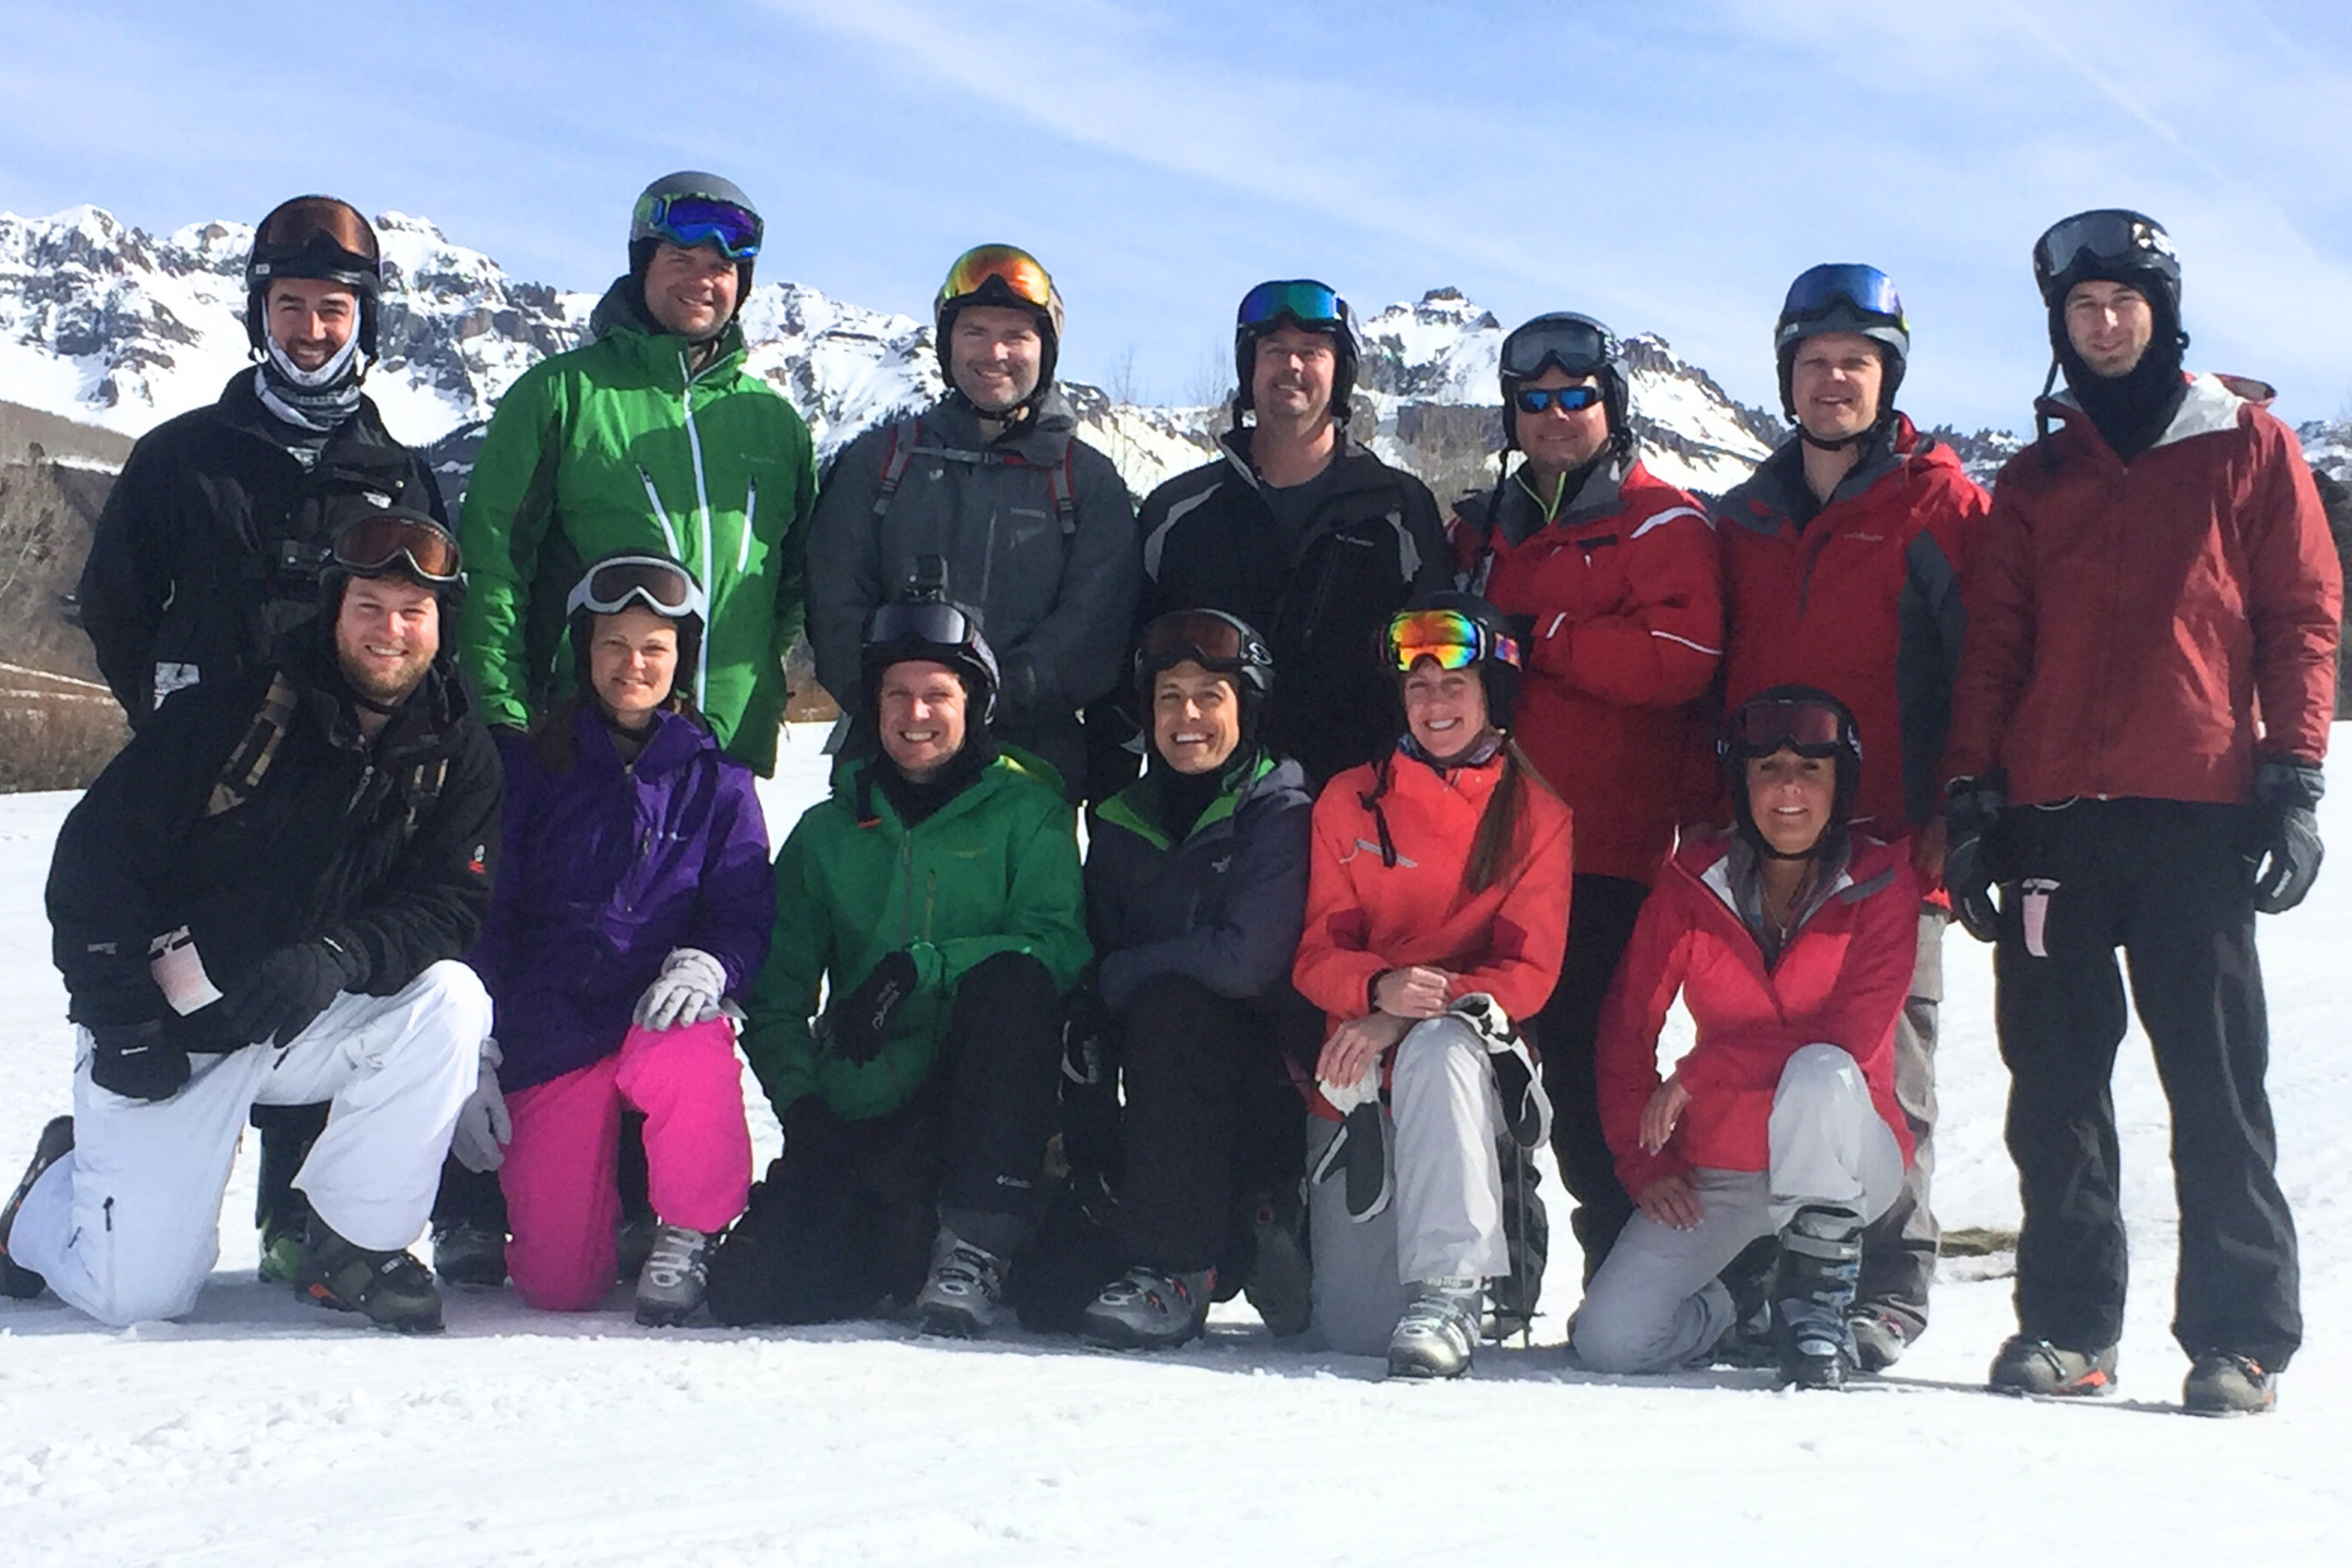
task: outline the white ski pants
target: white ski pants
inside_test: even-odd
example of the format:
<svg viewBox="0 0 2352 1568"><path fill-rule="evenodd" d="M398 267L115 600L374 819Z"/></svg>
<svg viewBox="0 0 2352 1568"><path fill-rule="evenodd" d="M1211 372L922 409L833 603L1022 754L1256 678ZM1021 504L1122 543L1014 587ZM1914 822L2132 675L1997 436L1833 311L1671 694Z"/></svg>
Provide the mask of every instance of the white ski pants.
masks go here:
<svg viewBox="0 0 2352 1568"><path fill-rule="evenodd" d="M1330 1350L1349 1354L1384 1354L1416 1281L1437 1278L1490 1278L1509 1272L1497 1142L1504 1122L1492 1069L1480 1037L1457 1018L1444 1016L1416 1024L1393 1051L1386 1146L1395 1196L1382 1214L1354 1223L1346 1210L1344 1181L1338 1177L1310 1186L1313 1323ZM1308 1165L1312 1168L1339 1124L1310 1116Z"/></svg>
<svg viewBox="0 0 2352 1568"><path fill-rule="evenodd" d="M1769 1124L1770 1170L1761 1173L1699 1167L1689 1173L1701 1215L1694 1229L1679 1230L1636 1211L1588 1289L1575 1317L1573 1346L1585 1365L1601 1372L1635 1373L1672 1371L1708 1352L1735 1319L1731 1298L1717 1277L1752 1240L1778 1233L1801 1206L1819 1204L1852 1208L1867 1222L1885 1212L1901 1191L1905 1173L1900 1145L1878 1112L1860 1068L1847 1051L1832 1044L1812 1044L1791 1054L1778 1082Z"/></svg>
<svg viewBox="0 0 2352 1568"><path fill-rule="evenodd" d="M221 1201L251 1105L332 1102L329 1122L295 1179L320 1219L354 1245L381 1251L405 1247L427 1221L457 1113L474 1089L481 1043L491 1028L491 1003L472 969L444 960L393 997L340 994L290 1046L257 1045L232 1054L194 1057L190 1081L168 1100L147 1102L113 1094L90 1079L91 1038L79 1031L74 1088L75 1149L37 1182L12 1227L9 1253L69 1304L113 1327L189 1312L217 1260Z"/></svg>

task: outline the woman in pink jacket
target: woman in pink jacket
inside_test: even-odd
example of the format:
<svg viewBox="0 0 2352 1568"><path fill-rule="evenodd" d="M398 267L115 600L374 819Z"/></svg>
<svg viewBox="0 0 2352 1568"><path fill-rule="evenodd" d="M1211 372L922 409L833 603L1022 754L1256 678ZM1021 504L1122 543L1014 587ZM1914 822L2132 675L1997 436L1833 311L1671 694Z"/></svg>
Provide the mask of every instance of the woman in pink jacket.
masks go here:
<svg viewBox="0 0 2352 1568"><path fill-rule="evenodd" d="M1918 889L1906 857L1844 827L1860 778L1861 745L1850 710L1818 689L1788 685L1759 693L1727 716L1718 746L1737 822L1729 836L1686 843L1670 861L1645 905L1605 1006L1597 1058L1602 1126L1637 1212L1589 1289L1574 1321L1573 1346L1587 1366L1617 1373L1664 1372L1704 1358L1746 1316L1717 1276L1753 1241L1778 1235L1779 1255L1768 1289L1773 1342L1785 1381L1837 1387L1854 1366L1849 1325L1863 1226L1894 1202L1909 1156L1909 1134L1892 1087L1892 1032L1915 965ZM1661 1083L1654 1060L1661 1026L1678 992L1696 1024L1696 1043Z"/></svg>

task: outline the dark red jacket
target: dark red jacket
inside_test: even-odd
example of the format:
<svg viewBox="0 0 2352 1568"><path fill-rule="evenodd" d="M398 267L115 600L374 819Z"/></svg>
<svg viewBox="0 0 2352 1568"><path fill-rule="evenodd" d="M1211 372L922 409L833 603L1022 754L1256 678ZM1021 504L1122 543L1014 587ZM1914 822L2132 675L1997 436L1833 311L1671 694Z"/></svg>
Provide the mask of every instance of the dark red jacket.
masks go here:
<svg viewBox="0 0 2352 1568"><path fill-rule="evenodd" d="M2314 484L2292 431L2258 405L2269 390L2254 383L2199 374L2158 443L2126 465L2068 397L2042 405L2064 425L2010 461L2000 475L1969 584L1971 620L1957 686L1946 776L1977 775L2002 767L2013 805L2127 796L2226 804L2248 800L2257 752L2316 764L2324 759L2333 710L2343 590L2341 570Z"/></svg>
<svg viewBox="0 0 2352 1568"><path fill-rule="evenodd" d="M1855 715L1864 757L1855 817L1872 836L1893 842L1927 822L1940 805L1941 763L1966 620L1959 584L1990 501L1948 446L1918 436L1909 418L1897 414L1890 442L1874 448L1817 509L1802 475L1801 437L1792 437L1747 480L1726 494L1716 508L1725 582L1724 700L1733 707L1766 689L1794 682L1835 694Z"/></svg>
<svg viewBox="0 0 2352 1568"><path fill-rule="evenodd" d="M1687 782L1711 745L1709 721L1697 704L1715 677L1723 633L1716 532L1696 499L1653 477L1637 460L1625 468L1604 464L1549 523L1542 523L1532 496L1516 481L1506 484L1503 524L1488 541L1483 592L1498 608L1533 622L1513 731L1531 761L1575 814L1577 872L1649 882L1670 848L1687 804Z"/></svg>
<svg viewBox="0 0 2352 1568"><path fill-rule="evenodd" d="M1625 1190L1637 1195L1661 1177L1700 1166L1745 1172L1769 1168L1769 1121L1775 1090L1789 1057L1808 1045L1825 1042L1846 1050L1861 1068L1875 1106L1909 1161L1913 1142L1893 1089L1893 1032L1916 963L1918 888L1906 854L1857 834L1844 867L1807 906L1775 964L1767 969L1762 950L1738 909L1748 873L1724 837L1686 842L1669 862L1645 901L1603 1009L1597 1047L1598 1093L1603 1128ZM1654 1057L1661 1029L1678 992L1696 1026L1696 1041L1675 1069L1692 1098L1671 1141L1654 1155L1639 1148L1640 1117L1661 1083Z"/></svg>

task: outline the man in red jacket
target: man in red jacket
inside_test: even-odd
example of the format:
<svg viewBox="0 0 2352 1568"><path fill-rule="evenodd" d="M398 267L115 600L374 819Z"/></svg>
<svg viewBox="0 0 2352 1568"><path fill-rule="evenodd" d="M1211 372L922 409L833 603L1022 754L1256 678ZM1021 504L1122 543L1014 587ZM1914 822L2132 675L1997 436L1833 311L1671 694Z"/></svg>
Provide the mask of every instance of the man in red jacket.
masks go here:
<svg viewBox="0 0 2352 1568"><path fill-rule="evenodd" d="M1781 684L1811 685L1833 693L1853 710L1864 751L1856 820L1861 831L1907 851L1924 886L1933 890L1943 851L1937 775L1965 620L1958 582L1989 501L1947 446L1922 436L1895 405L1910 347L1906 319L1892 280L1875 267L1840 263L1812 267L1791 283L1774 332L1783 409L1797 429L1749 479L1725 495L1717 510L1725 580L1725 698L1730 708ZM1939 1234L1929 1203L1942 935L1949 915L1939 899L1922 904L1916 963L1895 1037L1895 1089L1916 1154L1898 1199L1868 1230L1852 1325L1860 1365L1884 1371L1925 1329Z"/></svg>
<svg viewBox="0 0 2352 1568"><path fill-rule="evenodd" d="M2252 917L2300 902L2320 865L2315 817L2334 694L2343 582L2319 500L2292 432L2263 410L2267 387L2182 370L2179 263L2162 226L2137 213L2102 209L2061 221L2036 243L2033 264L2069 392L2037 405L2042 436L2002 469L1970 581L1971 624L1955 694L1948 753L1949 885L1957 914L1996 948L1998 1034L2012 1079L2006 1132L2024 1201L2015 1295L2019 1329L1992 1364L1991 1387L2027 1393L2095 1394L2112 1384L2125 1298L2126 1257L2109 1074L2127 1022L2117 947L2171 1107L2180 1239L2174 1333L2193 1362L2183 1400L2197 1414L2263 1412L2301 1336L2295 1234L2274 1173L2275 1136L2263 1083L2269 1047Z"/></svg>

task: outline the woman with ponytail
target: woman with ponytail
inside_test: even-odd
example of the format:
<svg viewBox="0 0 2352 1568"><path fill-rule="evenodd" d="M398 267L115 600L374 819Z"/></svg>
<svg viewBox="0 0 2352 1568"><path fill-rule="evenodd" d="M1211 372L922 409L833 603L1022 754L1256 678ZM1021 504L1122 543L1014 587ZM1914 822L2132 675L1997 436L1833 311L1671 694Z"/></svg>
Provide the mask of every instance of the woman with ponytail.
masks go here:
<svg viewBox="0 0 2352 1568"><path fill-rule="evenodd" d="M1314 807L1306 928L1293 972L1298 989L1328 1015L1308 1132L1315 1321L1334 1350L1386 1355L1392 1376L1453 1377L1468 1367L1490 1279L1509 1276L1500 1141L1507 1132L1524 1150L1542 1142L1549 1109L1511 1020L1538 1009L1557 981L1565 941L1571 859L1570 813L1524 760L1507 731L1519 668L1519 649L1492 605L1470 595L1444 594L1420 600L1387 623L1381 650L1400 683L1406 726L1393 752L1334 777Z"/></svg>

